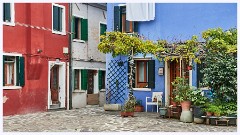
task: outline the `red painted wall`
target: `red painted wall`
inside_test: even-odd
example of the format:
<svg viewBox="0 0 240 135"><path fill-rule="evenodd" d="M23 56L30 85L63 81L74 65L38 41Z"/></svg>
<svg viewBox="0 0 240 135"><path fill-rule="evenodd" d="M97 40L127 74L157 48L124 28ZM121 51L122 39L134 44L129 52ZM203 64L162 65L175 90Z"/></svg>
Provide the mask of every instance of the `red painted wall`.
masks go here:
<svg viewBox="0 0 240 135"><path fill-rule="evenodd" d="M55 58L59 58L63 61L67 62L67 57L63 55L63 47L68 47L68 34L64 35L60 35L54 34L50 31L40 30L22 26L17 25L15 26L11 26L3 25L3 49L4 53L9 53L13 52L22 54L25 58L25 86L21 89L7 90L3 90L3 96L8 97L7 101L3 105L3 116L9 115L30 113L34 112L43 111L47 111L48 100L47 102L48 94L48 61L55 61ZM40 3L15 3L15 22L30 24L34 26L39 26L52 29L52 3L46 3L42 4ZM68 24L69 8L69 4L61 3L59 4L65 6L66 20L66 31L69 31ZM37 52L37 49L41 49L42 51L39 55Z"/></svg>

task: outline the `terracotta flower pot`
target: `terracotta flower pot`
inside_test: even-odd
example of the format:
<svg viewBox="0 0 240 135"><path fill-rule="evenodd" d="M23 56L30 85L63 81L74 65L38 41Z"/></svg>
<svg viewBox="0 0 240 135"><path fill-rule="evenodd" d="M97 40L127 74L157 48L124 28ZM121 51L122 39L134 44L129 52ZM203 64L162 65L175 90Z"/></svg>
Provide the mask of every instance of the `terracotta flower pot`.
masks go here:
<svg viewBox="0 0 240 135"><path fill-rule="evenodd" d="M189 111L190 110L191 102L192 101L182 101L181 103L182 111Z"/></svg>
<svg viewBox="0 0 240 135"><path fill-rule="evenodd" d="M129 116L133 117L134 116L134 112L121 112L121 116L124 117L129 117Z"/></svg>
<svg viewBox="0 0 240 135"><path fill-rule="evenodd" d="M135 105L135 110L133 111L138 112L143 112L144 107L142 106L138 106L140 105L136 106Z"/></svg>
<svg viewBox="0 0 240 135"><path fill-rule="evenodd" d="M177 102L172 102L173 107L176 107L177 106Z"/></svg>
<svg viewBox="0 0 240 135"><path fill-rule="evenodd" d="M212 116L212 112L206 112L206 116Z"/></svg>

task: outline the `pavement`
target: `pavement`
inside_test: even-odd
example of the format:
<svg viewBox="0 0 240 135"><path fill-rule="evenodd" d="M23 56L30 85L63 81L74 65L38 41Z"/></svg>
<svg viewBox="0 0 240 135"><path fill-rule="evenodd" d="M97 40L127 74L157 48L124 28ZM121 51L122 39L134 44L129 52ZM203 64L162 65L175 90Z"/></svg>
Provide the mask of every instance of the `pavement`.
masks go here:
<svg viewBox="0 0 240 135"><path fill-rule="evenodd" d="M134 117L121 117L119 111L104 111L103 107L93 106L86 106L88 107L78 109L57 111L43 112L36 113L23 115L5 116L3 118L3 132L237 132L237 126L218 126L201 124L189 123L185 123L181 122L177 119L162 118L155 112L135 112Z"/></svg>

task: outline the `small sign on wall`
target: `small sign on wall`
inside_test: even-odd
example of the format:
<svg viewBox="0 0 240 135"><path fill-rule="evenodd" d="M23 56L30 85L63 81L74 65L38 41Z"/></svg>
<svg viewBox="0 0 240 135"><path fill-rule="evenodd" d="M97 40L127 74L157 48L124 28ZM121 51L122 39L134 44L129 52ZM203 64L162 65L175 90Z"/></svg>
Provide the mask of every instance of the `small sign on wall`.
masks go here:
<svg viewBox="0 0 240 135"><path fill-rule="evenodd" d="M159 75L164 75L164 68L163 67L159 67L158 72Z"/></svg>

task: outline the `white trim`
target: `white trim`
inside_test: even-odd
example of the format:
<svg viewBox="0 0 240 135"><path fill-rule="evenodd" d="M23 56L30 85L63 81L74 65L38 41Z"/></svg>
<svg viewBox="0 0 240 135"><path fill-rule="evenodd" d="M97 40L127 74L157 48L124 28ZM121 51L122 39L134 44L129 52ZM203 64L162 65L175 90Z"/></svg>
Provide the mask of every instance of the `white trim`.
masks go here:
<svg viewBox="0 0 240 135"><path fill-rule="evenodd" d="M87 18L77 14L73 14L72 16L82 19L87 19Z"/></svg>
<svg viewBox="0 0 240 135"><path fill-rule="evenodd" d="M69 110L69 62L67 62L67 68L66 66L67 70L67 85L66 83L67 87L67 102L66 100L67 104L67 110Z"/></svg>
<svg viewBox="0 0 240 135"><path fill-rule="evenodd" d="M170 93L170 86L169 84L170 80L169 82L170 78L169 75L170 77L169 70L170 72L169 63L168 61L165 61L165 70L164 68L165 74L164 73L165 77L165 105L170 105L169 101L170 101L169 97Z"/></svg>
<svg viewBox="0 0 240 135"><path fill-rule="evenodd" d="M151 91L151 88L133 88L134 91Z"/></svg>
<svg viewBox="0 0 240 135"><path fill-rule="evenodd" d="M148 56L144 57L145 58L141 57L133 57L134 60L152 60L153 57L151 56L146 57Z"/></svg>
<svg viewBox="0 0 240 135"><path fill-rule="evenodd" d="M126 6L126 4L118 4L118 6Z"/></svg>
<svg viewBox="0 0 240 135"><path fill-rule="evenodd" d="M85 43L85 41L80 39L73 39L73 42Z"/></svg>
<svg viewBox="0 0 240 135"><path fill-rule="evenodd" d="M22 58L22 54L16 53L3 53L3 55L8 56L21 56Z"/></svg>
<svg viewBox="0 0 240 135"><path fill-rule="evenodd" d="M52 33L62 35L66 35L66 17L65 6L53 3L52 4L52 17L51 15L52 19ZM62 31L55 31L53 28L53 6L55 6L59 7L63 9L62 12L63 10L62 15Z"/></svg>
<svg viewBox="0 0 240 135"><path fill-rule="evenodd" d="M65 81L66 77L66 67L65 62L60 62L56 63L56 61L48 61L48 109L50 109L50 105L52 105L51 96L50 82L51 68L55 65L59 65L59 88L60 86L59 94L60 108L63 108L67 106L65 106L66 94L66 79Z"/></svg>
<svg viewBox="0 0 240 135"><path fill-rule="evenodd" d="M194 69L190 70L189 71L189 85L192 86L192 70ZM189 60L189 65L192 65L192 59Z"/></svg>
<svg viewBox="0 0 240 135"><path fill-rule="evenodd" d="M11 16L11 22L3 22L3 25L14 26L15 26L15 4L14 3L10 3L10 6L11 10L10 8Z"/></svg>
<svg viewBox="0 0 240 135"><path fill-rule="evenodd" d="M75 90L72 92L77 93L86 93L87 90Z"/></svg>
<svg viewBox="0 0 240 135"><path fill-rule="evenodd" d="M3 89L22 89L22 87L20 86L3 86Z"/></svg>

